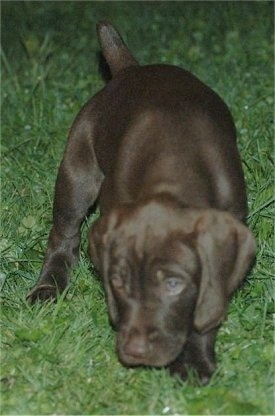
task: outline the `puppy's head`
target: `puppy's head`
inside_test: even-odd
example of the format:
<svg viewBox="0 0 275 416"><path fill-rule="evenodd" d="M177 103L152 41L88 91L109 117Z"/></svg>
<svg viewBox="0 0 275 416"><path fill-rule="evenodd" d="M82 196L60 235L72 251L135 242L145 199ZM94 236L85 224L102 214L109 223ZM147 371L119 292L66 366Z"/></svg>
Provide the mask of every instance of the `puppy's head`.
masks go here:
<svg viewBox="0 0 275 416"><path fill-rule="evenodd" d="M182 350L191 328L201 332L206 332L219 325L225 315L230 295L244 278L255 253L255 241L250 231L230 214L214 210L182 209L169 201L155 199L143 204L133 206L128 205L114 209L95 223L90 231L90 251L93 262L100 272L103 278L108 300L110 319L118 332L117 347L119 358L126 365L138 365L165 366L175 360Z"/></svg>

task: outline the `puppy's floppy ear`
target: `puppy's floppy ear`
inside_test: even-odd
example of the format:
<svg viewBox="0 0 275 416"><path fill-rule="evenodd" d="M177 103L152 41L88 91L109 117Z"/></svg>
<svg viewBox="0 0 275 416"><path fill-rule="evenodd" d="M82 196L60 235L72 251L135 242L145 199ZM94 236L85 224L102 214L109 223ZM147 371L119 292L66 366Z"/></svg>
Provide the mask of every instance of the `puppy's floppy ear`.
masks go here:
<svg viewBox="0 0 275 416"><path fill-rule="evenodd" d="M110 215L107 215L100 218L94 222L90 229L89 234L89 253L95 268L99 271L104 283L105 291L106 291L109 310L109 316L111 321L114 326L118 319L118 313L114 297L110 288L110 285L108 277L109 270L110 256L110 252L112 241L112 232L117 222L117 217L114 212Z"/></svg>
<svg viewBox="0 0 275 416"><path fill-rule="evenodd" d="M245 277L255 255L256 247L255 239L249 229L230 214L213 210L206 210L198 219L195 225L195 230L197 249L201 260L202 272L199 293L194 316L194 324L197 330L201 332L206 332L220 324L226 313L230 296Z"/></svg>

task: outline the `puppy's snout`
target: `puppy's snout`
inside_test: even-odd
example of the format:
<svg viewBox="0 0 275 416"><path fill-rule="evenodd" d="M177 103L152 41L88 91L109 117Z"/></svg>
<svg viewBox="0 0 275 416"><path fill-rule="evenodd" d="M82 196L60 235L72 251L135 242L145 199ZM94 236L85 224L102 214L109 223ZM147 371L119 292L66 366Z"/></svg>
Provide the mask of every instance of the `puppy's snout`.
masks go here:
<svg viewBox="0 0 275 416"><path fill-rule="evenodd" d="M124 336L125 341L123 350L125 354L136 359L141 359L148 356L152 350L153 347L152 344L158 337L158 333L157 329L151 328L146 328L142 329L136 328L130 328Z"/></svg>

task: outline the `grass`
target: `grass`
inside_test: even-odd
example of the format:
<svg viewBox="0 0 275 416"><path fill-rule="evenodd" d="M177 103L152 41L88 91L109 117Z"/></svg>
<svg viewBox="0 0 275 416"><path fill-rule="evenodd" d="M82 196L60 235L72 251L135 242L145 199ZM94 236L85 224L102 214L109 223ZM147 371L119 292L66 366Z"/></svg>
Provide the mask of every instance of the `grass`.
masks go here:
<svg viewBox="0 0 275 416"><path fill-rule="evenodd" d="M2 224L2 265L0 277L1 293L1 414L250 414L274 414L273 390L274 362L273 347L272 304L273 222L273 81L272 2L8 2L2 1L2 198L1 202ZM246 283L233 299L228 316L218 336L217 349L219 367L210 384L204 387L194 385L194 376L184 383L170 377L165 370L126 369L120 365L114 351L114 335L109 325L103 290L99 282L92 277L93 269L86 255L86 237L89 222L83 226L83 239L80 262L72 274L72 281L66 297L61 296L56 304L29 306L24 297L39 274L50 226L54 182L69 128L76 113L89 97L104 85L97 71L96 54L98 49L94 24L100 19L108 19L117 24L140 63L169 62L191 70L221 95L231 108L237 126L239 143L248 189L250 214L249 225L257 238L258 246L257 262Z"/></svg>

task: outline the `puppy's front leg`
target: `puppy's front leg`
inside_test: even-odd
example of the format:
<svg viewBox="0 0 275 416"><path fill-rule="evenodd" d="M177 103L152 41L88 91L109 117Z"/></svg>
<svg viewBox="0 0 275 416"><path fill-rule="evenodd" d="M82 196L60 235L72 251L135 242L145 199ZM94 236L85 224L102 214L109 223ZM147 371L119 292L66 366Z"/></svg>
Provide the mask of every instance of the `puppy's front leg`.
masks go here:
<svg viewBox="0 0 275 416"><path fill-rule="evenodd" d="M172 375L179 375L183 380L187 378L188 369L192 368L196 370L203 384L207 384L216 368L215 349L215 341L217 332L217 328L204 334L201 334L195 331L192 331L184 347L184 349L180 356L169 366L169 370Z"/></svg>
<svg viewBox="0 0 275 416"><path fill-rule="evenodd" d="M40 276L36 284L27 297L32 303L37 299L44 300L55 298L58 292L62 292L67 286L69 281L68 274L69 270L76 262L78 258L80 239L80 228L84 218L90 206L92 206L96 200L104 176L98 166L93 148L91 134L87 129L87 122L85 130L80 119L72 129L63 160L60 166L55 189L55 194L53 210L53 225L50 233L46 255Z"/></svg>

